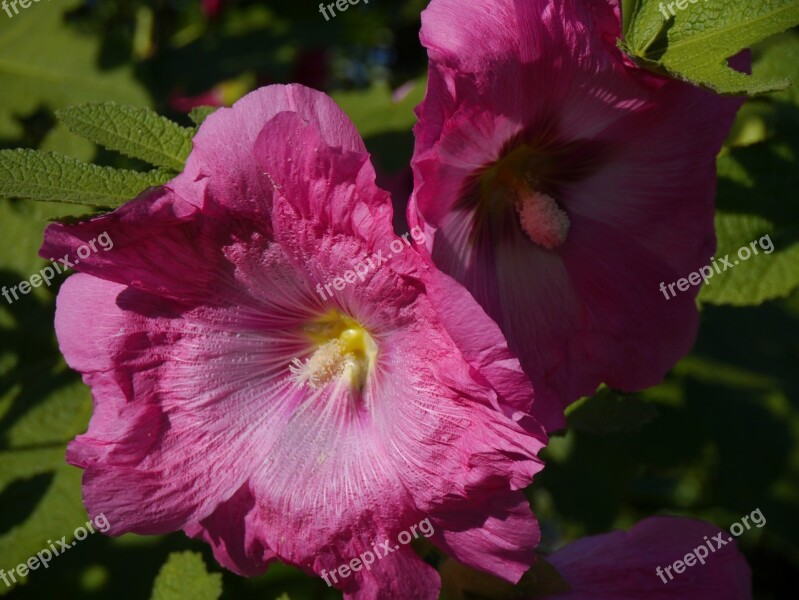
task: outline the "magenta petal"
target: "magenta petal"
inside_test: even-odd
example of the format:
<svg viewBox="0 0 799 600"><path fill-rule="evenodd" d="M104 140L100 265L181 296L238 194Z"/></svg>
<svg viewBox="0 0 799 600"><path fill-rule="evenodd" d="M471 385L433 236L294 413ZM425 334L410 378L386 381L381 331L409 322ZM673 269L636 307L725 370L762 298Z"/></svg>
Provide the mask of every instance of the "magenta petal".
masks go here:
<svg viewBox="0 0 799 600"><path fill-rule="evenodd" d="M432 269L429 275L427 289L449 333L464 353L464 357L475 367L477 377L484 377L501 395L498 399L500 409L506 407L519 414L533 413L542 424L558 422L560 414L559 404L554 402L545 403L545 399L536 399L533 406L529 403L534 394L517 358L510 351L498 326L489 318L465 321L463 314L482 313L482 309L461 285L442 273Z"/></svg>
<svg viewBox="0 0 799 600"><path fill-rule="evenodd" d="M413 551L407 548L401 548L388 556L376 561L369 570L361 569L359 580L345 580L344 595L345 600L387 599L432 600L439 598L439 591L441 584L438 572L419 558Z"/></svg>
<svg viewBox="0 0 799 600"><path fill-rule="evenodd" d="M165 188L157 188L149 191L114 211L80 224L68 224L56 223L48 226L39 255L45 258L66 258L75 263L74 270L152 293L167 295L177 302L188 304L205 301L215 293L212 283L222 276L228 265L217 249L220 244L228 243L235 234L235 222L223 233L214 231L207 218L203 216L197 206ZM76 259L78 248L105 234L113 244L106 250L95 244L98 250L84 259ZM220 302L226 302L226 294L218 294ZM145 228L140 225L144 220L149 225Z"/></svg>
<svg viewBox="0 0 799 600"><path fill-rule="evenodd" d="M531 511L523 492L502 493L498 491L485 497L481 502L465 503L440 518L434 514L433 518L440 532L435 538L437 545L463 564L495 574L516 583L535 561L535 549L540 541L540 533L537 523L530 519ZM486 558L486 546L496 549ZM485 515L489 506L491 516L486 520Z"/></svg>
<svg viewBox="0 0 799 600"><path fill-rule="evenodd" d="M236 335L236 325L228 325L232 331L220 331L213 322L235 321L232 311L224 315L205 308L189 314L156 297L85 275L76 275L64 284L58 298L56 329L61 347L69 364L84 373L84 379L93 389L95 408L88 432L69 444L67 461L84 468L84 499L91 514L104 513L112 524L111 532L159 533L183 527L186 522L202 520L236 491L263 460L271 431L263 426L270 413L260 410L251 397L265 401L282 391L285 382L266 382L255 388L256 376L267 377L270 357L281 349L266 337ZM222 479L207 467L209 462L230 475ZM280 402L292 402L289 395ZM202 454L191 450L201 446Z"/></svg>
<svg viewBox="0 0 799 600"><path fill-rule="evenodd" d="M263 172L276 184L276 196L288 198L292 211L302 218L328 228L335 227L350 234L359 235L368 239L393 237L391 226L392 207L387 193L377 188L375 184L376 174L365 150L353 150L341 147L331 147L317 129L297 113L285 112L273 118L254 144L255 158ZM371 196L368 203L355 202L357 194L362 194L364 190L370 190ZM281 219L281 210L276 210L272 216L277 220ZM276 236L291 229L287 226L277 230ZM274 140L276 136L284 143L276 146ZM329 201L332 196L336 202Z"/></svg>
<svg viewBox="0 0 799 600"><path fill-rule="evenodd" d="M752 600L751 571L746 561L728 534L709 523L693 519L670 517L654 517L643 520L627 532L616 532L579 539L546 558L571 587L571 591L546 597L554 600L643 600ZM711 552L708 548L704 565L697 562L679 574L672 570L673 580L665 574L660 578L657 570L669 567L695 549L710 543L714 549L718 543L712 539L721 532L725 545Z"/></svg>
<svg viewBox="0 0 799 600"><path fill-rule="evenodd" d="M265 547L255 534L259 527L255 498L247 486L243 486L234 496L219 506L211 516L198 523L187 525L184 529L187 535L205 540L212 548L215 557L221 565L241 575L254 576L261 574L269 562L275 558L275 554ZM231 543L243 541L243 543Z"/></svg>
<svg viewBox="0 0 799 600"><path fill-rule="evenodd" d="M424 279L433 304L415 301L416 322L426 322L436 307L447 330L475 368L464 370L464 366L420 347L417 335L396 334L392 345L403 362L394 367L394 376L385 376L383 393L396 401L374 407L381 422L402 424L383 441L403 451L389 459L407 490L411 490L419 508L425 506L423 498L443 495L467 497L496 484L497 473L515 473L496 493L521 487L541 467L532 455L541 445L529 447L518 438L524 427L493 417L490 408L499 408L510 415L529 409L533 393L518 364L506 348L497 329L466 294L457 284L431 271ZM361 154L334 149L327 150L315 130L294 115L286 114L272 120L256 146L263 170L276 182L275 220L287 234L285 244L291 244L299 265L314 272L319 268L313 255L320 247L308 231L297 226L308 220L324 228L335 222L338 229L357 232L368 239L385 240L375 247L385 248L390 235L390 216L377 208L388 205L384 193L379 196L381 202L365 212L360 208L339 214L331 211L351 204L356 197L352 182L364 180L360 190L373 181L374 173ZM415 385L426 386L438 379L453 389L467 387L470 394L483 400L482 408L450 404L451 394L440 388L435 404L415 392ZM447 422L445 435L453 445L446 455L423 445L426 427L436 426L436 418ZM374 299L396 294L406 286L395 280L386 288L381 276L389 274L385 269L366 281L359 293L368 297L374 289ZM456 297L461 316L474 313L471 333L462 331L454 314L443 310L443 299L448 293L450 304ZM475 428L482 422L488 427L474 431L475 443L464 437L462 447L456 432L462 426L450 416L458 414ZM390 266L412 274L411 266L420 259L414 253L396 257ZM529 536L524 545L525 551L516 556L517 569L525 570L535 540ZM482 565L506 577L515 572L506 563ZM268 140L277 134L289 144L267 153ZM496 540L483 537L482 554L494 556ZM473 455L466 472L457 462L460 453ZM482 506L483 519L500 508L491 503ZM525 422L525 428L543 438L538 424ZM360 305L363 301L344 293L341 300ZM438 338L434 327L427 326L429 342ZM324 194L312 187L319 181L325 181ZM385 504L391 483L385 482L382 489ZM341 199L331 203L329 196ZM421 363L415 355L422 353ZM408 295L405 303L414 301Z"/></svg>
<svg viewBox="0 0 799 600"><path fill-rule="evenodd" d="M492 2L481 0L466 3L455 0L440 0L430 3L422 15L421 41L430 53L430 58L438 62L472 70L487 68L494 61L513 59L519 57L519 43L513 3L508 1ZM493 35L487 38L482 35L486 30L491 31Z"/></svg>
<svg viewBox="0 0 799 600"><path fill-rule="evenodd" d="M272 186L259 170L252 157L253 147L264 125L274 116L285 111L295 112L302 118L317 123L322 137L328 144L355 151L366 151L362 140L353 124L327 95L299 85L273 85L256 90L240 99L230 108L221 108L207 117L193 141L194 149L188 159L183 173L168 186L184 197L198 198L247 216L264 218L270 207Z"/></svg>

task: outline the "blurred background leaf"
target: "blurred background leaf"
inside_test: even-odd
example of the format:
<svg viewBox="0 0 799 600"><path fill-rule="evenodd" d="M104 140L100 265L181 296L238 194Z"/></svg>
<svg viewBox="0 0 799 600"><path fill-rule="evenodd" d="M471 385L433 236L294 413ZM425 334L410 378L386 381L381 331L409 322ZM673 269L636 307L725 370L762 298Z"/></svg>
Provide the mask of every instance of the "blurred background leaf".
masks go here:
<svg viewBox="0 0 799 600"><path fill-rule="evenodd" d="M189 597L195 600L217 600L221 595L222 591L221 574L208 574L205 564L201 555L193 552L171 553L156 579L151 600L182 600Z"/></svg>
<svg viewBox="0 0 799 600"><path fill-rule="evenodd" d="M96 63L100 42L96 37L82 35L63 25L67 12L83 4L79 0L62 0L55 3L35 3L15 18L0 18L0 89L4 90L0 109L0 139L25 140L25 127L19 120L34 116L38 111L91 101L101 98L137 105L149 105L148 95L142 85L133 79L130 65L103 72Z"/></svg>
<svg viewBox="0 0 799 600"><path fill-rule="evenodd" d="M634 396L615 392L603 387L592 397L583 399L570 406L567 411L567 419L569 427L579 431L599 434L610 433L617 433L639 430L657 417L658 413L654 405Z"/></svg>

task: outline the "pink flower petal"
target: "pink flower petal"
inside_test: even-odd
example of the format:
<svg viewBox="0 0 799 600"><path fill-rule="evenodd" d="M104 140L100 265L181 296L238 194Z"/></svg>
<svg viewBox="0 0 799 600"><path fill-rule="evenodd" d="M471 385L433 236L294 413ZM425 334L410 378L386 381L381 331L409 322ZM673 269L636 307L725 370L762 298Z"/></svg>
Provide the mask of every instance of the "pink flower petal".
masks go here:
<svg viewBox="0 0 799 600"><path fill-rule="evenodd" d="M730 538L729 534L708 523L692 519L671 517L656 517L643 520L627 532L616 532L579 539L546 558L572 587L571 591L546 597L555 600L672 600L752 600L751 571L746 561ZM724 546L708 553L704 565L697 562L679 574L672 570L673 580L664 574L662 579L657 572L658 568L665 569L696 548L711 543L715 549L718 543L712 539L719 534L723 534Z"/></svg>

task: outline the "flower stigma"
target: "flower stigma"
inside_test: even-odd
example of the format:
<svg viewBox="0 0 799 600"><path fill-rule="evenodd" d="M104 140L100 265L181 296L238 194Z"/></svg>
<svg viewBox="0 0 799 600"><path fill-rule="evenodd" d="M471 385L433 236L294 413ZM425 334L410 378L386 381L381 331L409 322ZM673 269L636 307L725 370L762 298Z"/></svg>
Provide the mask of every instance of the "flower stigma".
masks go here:
<svg viewBox="0 0 799 600"><path fill-rule="evenodd" d="M300 384L306 384L313 389L319 389L331 382L343 382L349 385L352 390L362 390L369 374L375 363L377 352L377 347L368 331L355 320L334 309L306 325L304 331L314 346L311 356L304 362L297 358L292 361L290 369L295 381Z"/></svg>
<svg viewBox="0 0 799 600"><path fill-rule="evenodd" d="M484 197L488 199L493 210L502 211L511 203L518 217L520 227L531 241L549 251L561 246L566 241L570 227L569 217L561 208L555 199L542 191L538 174L547 170L550 159L536 152L528 145L521 145L493 164L482 176L481 185Z"/></svg>

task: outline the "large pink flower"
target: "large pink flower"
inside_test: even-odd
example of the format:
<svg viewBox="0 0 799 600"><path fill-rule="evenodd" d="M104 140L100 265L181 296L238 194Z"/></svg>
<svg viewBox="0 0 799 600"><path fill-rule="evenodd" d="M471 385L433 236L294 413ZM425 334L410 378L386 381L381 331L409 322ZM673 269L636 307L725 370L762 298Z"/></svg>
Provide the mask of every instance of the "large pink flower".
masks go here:
<svg viewBox="0 0 799 600"><path fill-rule="evenodd" d="M152 190L114 212L77 225L54 225L47 229L42 256L62 256L104 231L113 239L114 249L82 259L58 295L56 325L59 343L68 362L92 388L95 407L89 430L69 445L68 461L84 469L84 499L90 514L105 513L113 533L153 534L181 529L210 543L220 563L241 574L258 574L275 558L315 573L330 572L428 517L435 531L430 540L465 563L516 581L530 565L539 536L536 522L521 490L542 466L535 455L546 438L529 415L534 392L497 328L462 287L434 270L410 247L323 299L318 291L376 252L387 258L393 240L390 199L374 185L374 171L355 128L327 96L298 86L271 86L249 94L232 108L216 111L202 125L184 172L164 188ZM405 545L337 584L352 598L436 598L439 576Z"/></svg>
<svg viewBox="0 0 799 600"><path fill-rule="evenodd" d="M546 596L548 600L752 600L751 571L745 559L727 533L708 523L692 519L671 517L653 517L640 522L627 532L618 531L577 540L547 558L571 588L569 592Z"/></svg>
<svg viewBox="0 0 799 600"><path fill-rule="evenodd" d="M414 159L416 186L408 220L427 226L429 248L436 265L464 284L500 326L541 396L545 382L562 405L553 406L547 426L562 425L562 406L594 391L601 381L627 391L655 385L694 342L698 321L695 299L697 288L667 300L659 284L677 281L706 264L714 251L713 204L715 189L715 158L741 100L717 96L689 85L644 72L630 63L616 46L620 25L618 0L433 0L423 15L422 38L431 60L428 94L418 110L417 143Z"/></svg>

